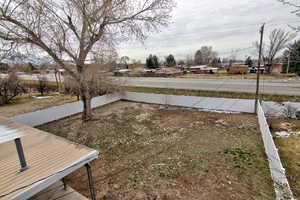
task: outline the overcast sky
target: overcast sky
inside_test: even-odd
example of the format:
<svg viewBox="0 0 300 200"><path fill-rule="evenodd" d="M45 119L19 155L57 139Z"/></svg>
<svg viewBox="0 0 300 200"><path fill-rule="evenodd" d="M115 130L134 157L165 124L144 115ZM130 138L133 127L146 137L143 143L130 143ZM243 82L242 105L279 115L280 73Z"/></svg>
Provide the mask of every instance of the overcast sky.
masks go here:
<svg viewBox="0 0 300 200"><path fill-rule="evenodd" d="M272 29L280 27L286 30L291 31L288 25L300 25L300 18L290 13L293 9L274 0L177 0L177 7L173 12L172 23L167 27L162 29L161 32L151 34L143 45L139 42L131 41L120 45L119 50L119 56L128 56L132 59L139 59L143 61L150 54L155 54L162 58L172 53L178 59L186 58L186 55L194 55L195 51L201 47L207 45L212 46L218 52L220 57L227 57L233 49L239 49L238 57L242 59L249 55L253 57L254 53L253 49L241 50L253 46L253 42L259 39L259 27L266 21L266 38Z"/></svg>

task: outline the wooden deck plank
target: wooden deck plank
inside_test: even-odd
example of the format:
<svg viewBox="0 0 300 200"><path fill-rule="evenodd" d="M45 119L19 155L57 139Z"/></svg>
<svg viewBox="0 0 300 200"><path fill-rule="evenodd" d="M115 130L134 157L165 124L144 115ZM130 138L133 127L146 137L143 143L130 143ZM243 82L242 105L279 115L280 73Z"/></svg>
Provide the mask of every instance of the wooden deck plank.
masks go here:
<svg viewBox="0 0 300 200"><path fill-rule="evenodd" d="M29 169L23 172L19 173L20 165L14 141L12 141L0 144L0 199L3 200L13 199L25 192L35 187L42 182L67 169L79 163L82 163L87 158L98 153L94 150L79 144L73 143L65 139L39 130L20 124L14 122L10 120L0 117L0 125L8 127L10 129L14 129L22 133L26 136L22 137L22 142L24 149L25 156Z"/></svg>

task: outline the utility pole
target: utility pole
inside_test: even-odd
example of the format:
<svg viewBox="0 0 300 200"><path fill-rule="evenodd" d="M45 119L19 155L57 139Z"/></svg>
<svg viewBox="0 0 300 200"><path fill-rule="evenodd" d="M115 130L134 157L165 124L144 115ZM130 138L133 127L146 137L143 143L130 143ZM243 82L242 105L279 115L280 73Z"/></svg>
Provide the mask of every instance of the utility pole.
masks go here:
<svg viewBox="0 0 300 200"><path fill-rule="evenodd" d="M291 50L289 50L288 61L287 69L286 73L288 74L289 73L290 63Z"/></svg>
<svg viewBox="0 0 300 200"><path fill-rule="evenodd" d="M260 39L259 56L258 61L257 78L256 89L255 106L255 113L257 113L258 106L259 94L260 77L261 69L260 71L261 60L262 48L263 40L264 30L265 24L263 24L260 30Z"/></svg>

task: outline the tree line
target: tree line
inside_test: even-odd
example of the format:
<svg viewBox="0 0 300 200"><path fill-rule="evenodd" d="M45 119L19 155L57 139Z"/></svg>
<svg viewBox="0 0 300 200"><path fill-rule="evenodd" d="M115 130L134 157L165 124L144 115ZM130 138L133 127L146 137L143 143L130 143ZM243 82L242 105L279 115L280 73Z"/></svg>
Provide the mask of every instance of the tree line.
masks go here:
<svg viewBox="0 0 300 200"><path fill-rule="evenodd" d="M158 56L150 54L146 59L146 67L150 69L154 69L158 68L162 66L171 67L178 65L189 65L187 66L196 65L209 65L215 67L219 67L221 62L221 58L218 57L218 53L212 50L214 49L210 46L204 46L197 50L194 56L194 58L187 57L186 60L181 59L177 61L176 62L175 56L171 54L165 57L165 59L161 61L159 60Z"/></svg>

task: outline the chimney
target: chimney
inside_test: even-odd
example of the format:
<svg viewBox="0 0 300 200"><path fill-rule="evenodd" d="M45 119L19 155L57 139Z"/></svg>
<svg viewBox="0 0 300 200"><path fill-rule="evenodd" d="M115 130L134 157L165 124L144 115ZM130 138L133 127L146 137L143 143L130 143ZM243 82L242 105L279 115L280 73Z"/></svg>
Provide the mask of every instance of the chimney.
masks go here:
<svg viewBox="0 0 300 200"><path fill-rule="evenodd" d="M21 167L19 171L20 172L22 172L28 169L28 168L25 157L23 149L22 143L20 138L17 138L13 141L15 141L16 148L17 150L20 163Z"/></svg>

